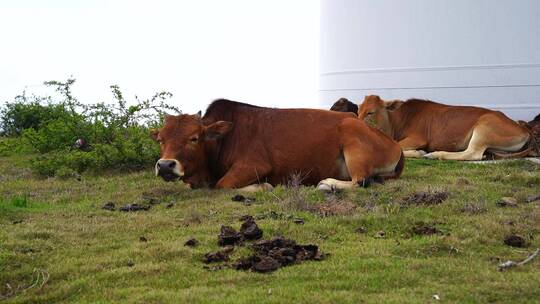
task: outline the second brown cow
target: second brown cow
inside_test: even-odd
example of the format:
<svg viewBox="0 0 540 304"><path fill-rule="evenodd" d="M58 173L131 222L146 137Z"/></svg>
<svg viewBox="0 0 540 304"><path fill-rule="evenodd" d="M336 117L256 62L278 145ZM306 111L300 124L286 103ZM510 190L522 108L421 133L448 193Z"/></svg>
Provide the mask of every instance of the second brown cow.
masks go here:
<svg viewBox="0 0 540 304"><path fill-rule="evenodd" d="M523 157L533 153L533 148L529 144L532 137L530 131L525 127L510 119L500 112L478 107L466 106L450 106L426 100L413 99L406 101L393 101L385 102L378 95L366 96L359 109L359 118L379 128L386 134L398 141L407 157L422 157L436 159L461 160L481 160L487 151L501 158L516 157Z"/></svg>

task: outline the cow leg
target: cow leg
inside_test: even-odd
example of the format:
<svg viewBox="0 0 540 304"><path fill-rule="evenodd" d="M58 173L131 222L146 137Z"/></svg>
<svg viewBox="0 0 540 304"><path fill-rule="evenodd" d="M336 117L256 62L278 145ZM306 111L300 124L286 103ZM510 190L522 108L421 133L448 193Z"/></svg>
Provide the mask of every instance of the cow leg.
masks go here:
<svg viewBox="0 0 540 304"><path fill-rule="evenodd" d="M221 188L237 189L248 192L252 192L271 189L272 185L265 183L259 184L258 182L264 178L270 171L270 166L234 164L227 172L216 184L216 188L223 189Z"/></svg>
<svg viewBox="0 0 540 304"><path fill-rule="evenodd" d="M423 150L404 150L403 152L405 157L410 158L421 158L427 153Z"/></svg>
<svg viewBox="0 0 540 304"><path fill-rule="evenodd" d="M251 193L261 191L270 191L274 188L273 187L271 184L267 183L262 183L260 184L254 184L240 188L236 189L239 190L239 191Z"/></svg>
<svg viewBox="0 0 540 304"><path fill-rule="evenodd" d="M480 131L475 129L472 135L468 146L466 150L459 152L454 152L438 151L430 153L424 155L424 158L434 159L449 160L481 160L485 151L487 147L484 134Z"/></svg>
<svg viewBox="0 0 540 304"><path fill-rule="evenodd" d="M343 147L343 151L345 160L351 181L345 181L329 178L320 181L317 188L324 191L331 191L337 189L347 189L356 187L359 185L366 185L369 183L365 183L373 173L373 170L367 157L368 154L363 151L359 145L353 143Z"/></svg>
<svg viewBox="0 0 540 304"><path fill-rule="evenodd" d="M419 158L423 157L426 153L425 151L419 149L426 147L425 146L427 145L426 141L419 139L411 137L408 137L398 142L403 151L405 157L414 158Z"/></svg>
<svg viewBox="0 0 540 304"><path fill-rule="evenodd" d="M438 151L424 155L424 157L434 159L457 160L482 160L484 153L487 149L497 151L514 152L519 150L526 144L529 139L529 133L522 127L506 118L491 114L487 114L479 118L478 122L475 126L470 140L467 149L461 152L452 152Z"/></svg>

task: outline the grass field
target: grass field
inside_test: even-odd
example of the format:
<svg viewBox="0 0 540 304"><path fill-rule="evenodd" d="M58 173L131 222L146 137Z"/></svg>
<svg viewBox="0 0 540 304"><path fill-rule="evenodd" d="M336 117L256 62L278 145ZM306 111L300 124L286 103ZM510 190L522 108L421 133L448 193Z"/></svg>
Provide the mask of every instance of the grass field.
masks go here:
<svg viewBox="0 0 540 304"><path fill-rule="evenodd" d="M9 303L42 303L65 302L90 303L262 303L453 303L540 303L540 257L525 265L500 272L497 264L507 260L522 260L540 245L540 202L526 203L526 197L540 193L540 167L525 161L486 165L420 160L408 160L401 179L340 194L337 199L353 203L356 208L334 216L320 216L294 200L305 200L311 204L326 201L325 196L312 187L297 189L276 188L272 193L255 193L256 202L249 206L230 200L236 191L189 190L179 183L166 183L154 177L151 170L126 174L83 175L81 179L39 179L27 169L28 157L1 157L0 162L0 300ZM219 249L216 243L221 224L240 226L239 218L243 215L264 215L275 210L275 215L256 221L264 231L264 238L280 235L305 243L316 244L330 256L322 261L309 261L264 274L227 268L214 271L203 269L202 257L207 251ZM446 191L450 196L440 204L430 205L403 204L405 198L418 191ZM117 206L133 202L146 203L150 197L159 202L148 211L126 213L100 209L107 202L115 202ZM508 234L518 234L526 240L526 248L509 247L502 242ZM441 231L430 235L417 234L412 229L421 222ZM496 204L501 197L515 197L518 203L513 207L501 207ZM233 260L247 254L248 248L237 248L232 256ZM200 242L194 249L183 245L192 236ZM289 217L303 218L304 225L294 223ZM364 234L356 230L360 227L365 228Z"/></svg>

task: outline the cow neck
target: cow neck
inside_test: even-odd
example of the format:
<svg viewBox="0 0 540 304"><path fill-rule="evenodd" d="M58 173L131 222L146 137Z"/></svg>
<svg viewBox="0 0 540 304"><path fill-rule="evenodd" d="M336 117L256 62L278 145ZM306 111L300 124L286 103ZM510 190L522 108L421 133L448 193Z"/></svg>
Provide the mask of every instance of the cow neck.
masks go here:
<svg viewBox="0 0 540 304"><path fill-rule="evenodd" d="M226 155L228 148L224 147L227 146L234 145L234 130L238 128L237 124L241 123L245 129L249 124L250 117L256 112L260 110L267 110L265 108L243 103L223 99L219 99L210 104L202 120L203 124L207 126L218 121L227 121L233 123L233 129L230 133L226 134L224 138L217 140L212 144L212 147L207 150L208 167L213 177L218 179L224 174L230 164L230 155Z"/></svg>
<svg viewBox="0 0 540 304"><path fill-rule="evenodd" d="M392 137L391 138L398 141L401 140L402 135L404 131L405 125L406 117L403 117L405 113L402 110L406 104L403 104L402 106L397 109L393 111L388 111L387 110L390 127L390 134L386 134Z"/></svg>

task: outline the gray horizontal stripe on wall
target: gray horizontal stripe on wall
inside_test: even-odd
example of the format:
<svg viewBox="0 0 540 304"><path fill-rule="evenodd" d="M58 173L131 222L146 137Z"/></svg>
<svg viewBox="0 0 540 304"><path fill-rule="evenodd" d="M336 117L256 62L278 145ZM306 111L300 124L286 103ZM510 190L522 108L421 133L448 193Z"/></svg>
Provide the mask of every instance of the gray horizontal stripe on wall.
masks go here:
<svg viewBox="0 0 540 304"><path fill-rule="evenodd" d="M350 91L373 90L403 90L426 89L463 89L486 88L508 88L531 87L540 87L540 84L524 84L522 85L489 85L467 86L436 86L414 87L386 87L364 88L348 88L326 89L320 89L319 91L323 92L342 91Z"/></svg>
<svg viewBox="0 0 540 304"><path fill-rule="evenodd" d="M540 108L540 104L537 105L533 104L529 104L509 105L502 105L493 104L489 105L476 105L474 106L481 107L486 107L494 109L536 109Z"/></svg>
<svg viewBox="0 0 540 304"><path fill-rule="evenodd" d="M475 65L453 66L445 66L423 67L401 67L383 68L361 69L354 70L332 71L324 72L320 73L320 76L342 75L347 74L356 74L379 73L408 72L418 72L441 71L470 70L481 70L504 69L519 69L536 68L540 68L540 63L518 63L516 64L509 64L487 65Z"/></svg>

